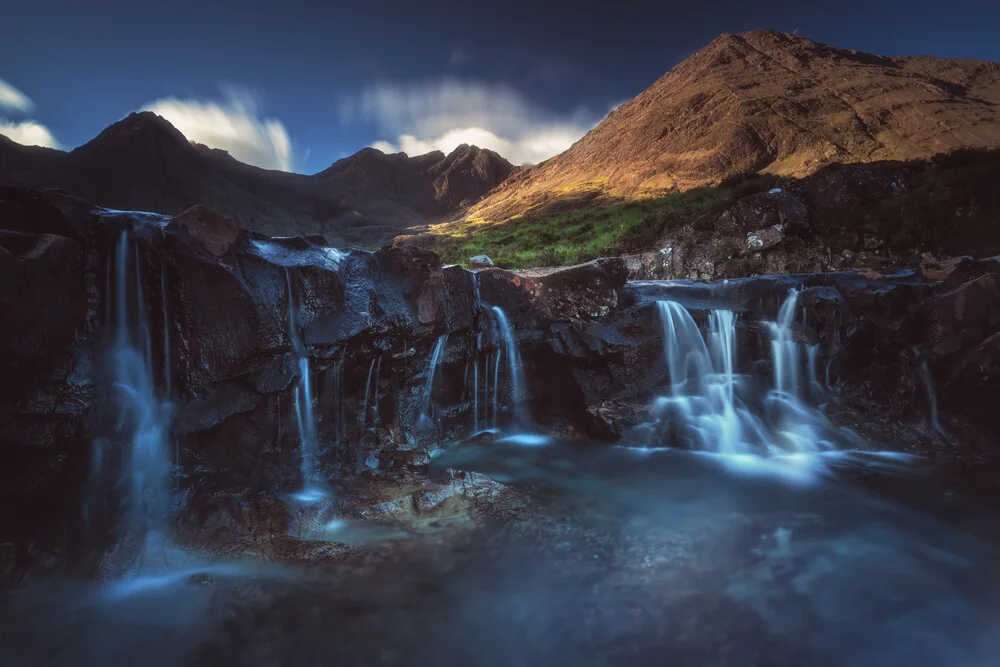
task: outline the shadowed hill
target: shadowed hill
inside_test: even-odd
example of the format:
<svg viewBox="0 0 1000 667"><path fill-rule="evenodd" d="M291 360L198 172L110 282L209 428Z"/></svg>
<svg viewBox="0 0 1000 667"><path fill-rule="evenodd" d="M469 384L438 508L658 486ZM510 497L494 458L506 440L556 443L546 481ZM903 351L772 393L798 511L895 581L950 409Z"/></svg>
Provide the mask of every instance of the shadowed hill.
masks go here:
<svg viewBox="0 0 1000 667"><path fill-rule="evenodd" d="M192 143L167 121L149 112L135 113L107 128L93 140L70 152L22 146L0 136L0 184L59 189L109 208L145 210L174 215L196 204L206 204L254 231L279 236L321 234L334 243L366 245L380 244L412 225L426 222L473 203L513 172L514 167L494 152L462 145L447 156L438 151L410 159L405 154L386 155L374 149L365 149L312 176L266 170L241 163L223 151Z"/></svg>

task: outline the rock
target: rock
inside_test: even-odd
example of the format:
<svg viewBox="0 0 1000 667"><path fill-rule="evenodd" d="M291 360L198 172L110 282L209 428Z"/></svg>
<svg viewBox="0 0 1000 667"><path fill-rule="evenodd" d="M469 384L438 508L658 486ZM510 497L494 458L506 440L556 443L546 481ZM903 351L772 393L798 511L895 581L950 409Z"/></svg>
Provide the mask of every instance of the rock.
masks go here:
<svg viewBox="0 0 1000 667"><path fill-rule="evenodd" d="M783 233L784 226L780 224L778 224L756 231L747 233L745 241L745 250L749 252L755 252L768 250L782 243L785 237Z"/></svg>
<svg viewBox="0 0 1000 667"><path fill-rule="evenodd" d="M490 267L494 266L494 262L486 255L477 255L470 258L470 265L474 268L479 268Z"/></svg>
<svg viewBox="0 0 1000 667"><path fill-rule="evenodd" d="M955 288L936 297L932 309L932 326L931 333L935 355L946 356L977 344L985 339L1000 328L1000 276L987 274Z"/></svg>
<svg viewBox="0 0 1000 667"><path fill-rule="evenodd" d="M175 216L167 226L166 231L175 233L186 232L197 244L214 257L222 257L229 253L230 249L237 241L240 231L235 221L204 205L196 205Z"/></svg>

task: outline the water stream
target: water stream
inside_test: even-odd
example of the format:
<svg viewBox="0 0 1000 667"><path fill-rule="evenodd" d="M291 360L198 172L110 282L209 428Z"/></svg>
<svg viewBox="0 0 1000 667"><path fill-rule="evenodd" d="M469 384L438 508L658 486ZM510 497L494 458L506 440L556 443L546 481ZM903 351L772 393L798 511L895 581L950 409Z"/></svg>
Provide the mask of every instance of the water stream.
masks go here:
<svg viewBox="0 0 1000 667"><path fill-rule="evenodd" d="M327 496L326 486L319 471L318 458L318 446L315 423L309 354L303 338L297 315L298 311L289 271L286 266L285 273L287 290L289 335L298 373L298 378L294 394L294 407L300 442L300 463L302 486L293 496L302 502L313 502Z"/></svg>

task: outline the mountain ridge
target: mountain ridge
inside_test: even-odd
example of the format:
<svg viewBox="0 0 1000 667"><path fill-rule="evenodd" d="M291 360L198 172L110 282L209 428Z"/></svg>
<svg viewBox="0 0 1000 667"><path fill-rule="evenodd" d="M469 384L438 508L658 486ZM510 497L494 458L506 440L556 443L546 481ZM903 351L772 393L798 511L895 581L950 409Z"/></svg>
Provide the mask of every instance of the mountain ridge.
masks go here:
<svg viewBox="0 0 1000 667"><path fill-rule="evenodd" d="M644 91L611 112L603 121L565 152L522 171L460 216L464 220L498 222L557 205L583 205L598 199L632 200L712 184L743 173L759 172L802 177L832 163L926 158L955 149L1000 147L1000 64L984 61L916 56L887 57L826 45L797 35L763 30L737 34L724 33L660 77Z"/></svg>
<svg viewBox="0 0 1000 667"><path fill-rule="evenodd" d="M363 149L313 176L268 170L239 162L225 151L192 142L166 120L150 112L138 112L111 125L88 142L68 152L21 145L0 136L0 184L60 190L110 208L145 210L174 215L201 203L237 220L250 230L271 235L323 235L332 244L379 245L411 226L446 215L472 203L516 169L494 151L463 145L446 155L438 152L412 158L401 153L387 155L375 149Z"/></svg>

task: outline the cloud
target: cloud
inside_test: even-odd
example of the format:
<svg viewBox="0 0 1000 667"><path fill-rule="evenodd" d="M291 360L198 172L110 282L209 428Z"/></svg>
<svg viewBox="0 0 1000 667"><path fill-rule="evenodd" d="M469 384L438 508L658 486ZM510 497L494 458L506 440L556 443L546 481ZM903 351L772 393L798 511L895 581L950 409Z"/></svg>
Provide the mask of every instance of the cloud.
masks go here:
<svg viewBox="0 0 1000 667"><path fill-rule="evenodd" d="M18 89L2 79L0 79L0 110L25 114L31 113L35 108L34 102Z"/></svg>
<svg viewBox="0 0 1000 667"><path fill-rule="evenodd" d="M382 83L367 87L359 94L343 101L340 108L342 120L349 123L362 121L372 123L378 133L389 136L371 145L386 152L403 151L410 155L419 155L434 150L448 152L464 142L494 150L515 164L530 164L544 160L566 149L593 127L599 119L583 110L564 116L560 116L533 104L512 88L446 80L428 84L399 85Z"/></svg>
<svg viewBox="0 0 1000 667"><path fill-rule="evenodd" d="M32 120L27 120L19 122L12 122L0 117L0 135L4 135L17 143L24 145L33 145L51 148L61 148L60 144L54 137L48 128L43 125Z"/></svg>
<svg viewBox="0 0 1000 667"><path fill-rule="evenodd" d="M60 148L60 144L54 137L48 128L34 120L12 121L0 115L0 134L22 145L35 145L50 148ZM4 80L0 78L0 110L17 114L29 114L35 110L35 103L18 89Z"/></svg>
<svg viewBox="0 0 1000 667"><path fill-rule="evenodd" d="M258 118L256 98L244 90L236 88L224 88L224 103L210 101L182 100L175 97L164 98L145 105L142 110L151 111L163 117L176 127L188 140L226 151L237 160L264 168L291 172L294 166L291 140L282 122L274 118Z"/></svg>

